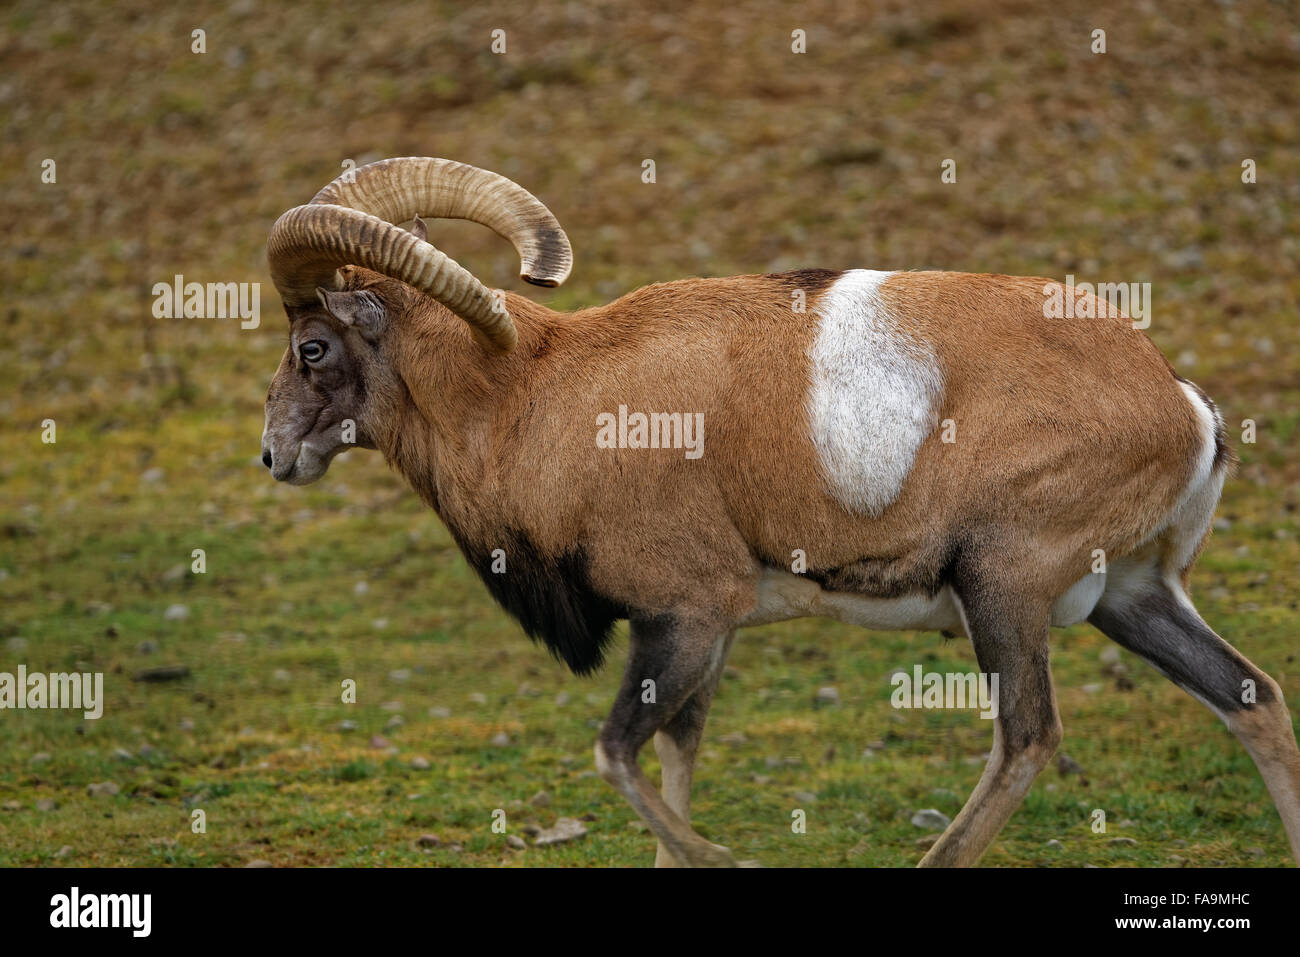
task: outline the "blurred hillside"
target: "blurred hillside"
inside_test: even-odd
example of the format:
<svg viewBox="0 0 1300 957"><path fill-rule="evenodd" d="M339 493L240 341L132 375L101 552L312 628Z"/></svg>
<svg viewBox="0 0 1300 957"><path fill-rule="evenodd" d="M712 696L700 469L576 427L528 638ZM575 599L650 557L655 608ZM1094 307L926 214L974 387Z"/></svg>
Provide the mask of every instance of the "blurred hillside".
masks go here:
<svg viewBox="0 0 1300 957"><path fill-rule="evenodd" d="M632 813L590 773L590 745L618 671L581 683L528 644L465 567L444 530L372 453L348 454L312 489L274 486L257 461L265 392L287 329L263 257L269 224L338 174L346 160L439 155L495 170L520 182L553 209L574 244L576 267L564 289L526 292L558 309L603 302L649 281L806 267L937 268L1153 284L1152 339L1221 404L1243 464L1226 489L1219 527L1194 581L1208 620L1282 683L1296 711L1300 370L1300 11L1290 2L1036 4L1021 0L924 3L476 3L174 5L128 2L13 3L0 12L0 174L8 221L0 262L0 669L88 666L109 672L106 718L85 728L67 714L0 715L0 796L20 807L0 813L0 863L378 863L649 862L653 842L625 826ZM907 864L920 857L907 816L918 804L954 812L976 779L989 730L966 714L899 717L887 707L889 670L918 660L971 667L970 648L924 636L862 636L824 622L769 627L738 645L698 770L700 829L746 856L796 863ZM1091 786L1048 772L985 862L1285 863L1280 822L1249 760L1207 712L1127 654L1123 682L1097 664L1105 639L1083 627L1061 637L1056 659L1067 751L1088 766ZM484 828L488 808L524 801L552 781L560 811L596 814L588 844L510 857ZM193 282L262 282L262 325L243 331L236 320L153 319L151 287L178 274ZM513 250L481 226L431 222L430 239L490 284L521 290ZM1134 851L1089 843L1082 809L1098 805L1136 821ZM816 791L821 827L790 846L785 794ZM225 822L202 844L189 833L187 808L225 803ZM159 686L130 679L154 664L187 664L191 677ZM353 675L368 691L352 712L337 704L338 680ZM1042 849L1065 823L1077 831L1062 859ZM812 712L817 687L839 686L838 708ZM447 839L435 850L411 850L413 836L435 828ZM117 782L118 797L87 796L87 783ZM189 574L191 549L206 549L208 573ZM57 422L57 444L41 443L43 420ZM1244 419L1256 422L1258 442L1239 442ZM791 52L793 30L806 30L807 53ZM1094 29L1106 30L1106 53L1092 53ZM433 757L433 773L410 770L418 755ZM491 52L493 30L505 30L506 53ZM944 160L956 160L956 183L940 180ZM642 183L643 160L655 160L656 183ZM56 161L57 182L42 183L44 160Z"/></svg>

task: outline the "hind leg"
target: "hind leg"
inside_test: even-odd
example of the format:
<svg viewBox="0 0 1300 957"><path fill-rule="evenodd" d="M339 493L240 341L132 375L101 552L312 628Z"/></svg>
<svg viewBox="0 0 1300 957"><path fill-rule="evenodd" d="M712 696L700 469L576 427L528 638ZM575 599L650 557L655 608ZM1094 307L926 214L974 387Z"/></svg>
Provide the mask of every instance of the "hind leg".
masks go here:
<svg viewBox="0 0 1300 957"><path fill-rule="evenodd" d="M1294 855L1300 863L1300 753L1279 686L1205 624L1178 581L1160 577L1153 566L1148 570L1131 569L1121 588L1105 593L1088 620L1115 642L1141 656L1221 718L1248 751L1262 775L1282 819Z"/></svg>
<svg viewBox="0 0 1300 957"><path fill-rule="evenodd" d="M974 866L1027 794L1035 778L1058 747L1062 734L1050 671L1048 650L1050 605L1034 599L1030 591L1005 588L994 576L1005 573L994 559L988 565L965 574L967 586L959 589L967 627L982 673L998 676L998 712L994 727L994 744L989 761L975 789L951 824L921 860L920 866Z"/></svg>

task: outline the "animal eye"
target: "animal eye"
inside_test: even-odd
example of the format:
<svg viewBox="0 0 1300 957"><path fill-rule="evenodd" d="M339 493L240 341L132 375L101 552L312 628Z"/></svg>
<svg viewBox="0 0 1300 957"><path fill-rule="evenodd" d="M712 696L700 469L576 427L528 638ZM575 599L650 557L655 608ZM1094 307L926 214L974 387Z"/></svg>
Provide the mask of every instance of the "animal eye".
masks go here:
<svg viewBox="0 0 1300 957"><path fill-rule="evenodd" d="M309 363L317 362L325 356L328 347L327 343L321 340L312 340L305 343L300 346L300 354L302 359Z"/></svg>

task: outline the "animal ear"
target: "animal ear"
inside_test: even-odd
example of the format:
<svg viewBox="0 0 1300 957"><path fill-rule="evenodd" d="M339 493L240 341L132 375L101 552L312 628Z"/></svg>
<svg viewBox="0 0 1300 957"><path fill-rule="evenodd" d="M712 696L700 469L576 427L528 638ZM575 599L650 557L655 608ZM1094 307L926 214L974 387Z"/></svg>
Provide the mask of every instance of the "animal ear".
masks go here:
<svg viewBox="0 0 1300 957"><path fill-rule="evenodd" d="M424 221L417 215L414 219L410 232L422 241L427 241L427 227Z"/></svg>
<svg viewBox="0 0 1300 957"><path fill-rule="evenodd" d="M317 287L317 296L329 315L345 325L355 328L368 340L374 342L380 338L387 323L387 316L383 305L377 296L367 290L353 291L332 291Z"/></svg>

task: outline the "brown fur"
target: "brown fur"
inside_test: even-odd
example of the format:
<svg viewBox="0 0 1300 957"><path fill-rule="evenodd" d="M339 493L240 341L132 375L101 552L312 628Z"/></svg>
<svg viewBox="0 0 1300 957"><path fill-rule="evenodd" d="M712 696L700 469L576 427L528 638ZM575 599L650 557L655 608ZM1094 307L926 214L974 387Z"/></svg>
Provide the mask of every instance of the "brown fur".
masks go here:
<svg viewBox="0 0 1300 957"><path fill-rule="evenodd" d="M946 380L940 419L955 419L958 441L945 445L936 432L923 444L899 499L876 520L850 513L822 487L807 420L808 348L815 330L814 312L792 313L786 282L753 276L654 284L603 307L560 316L514 294L506 299L521 336L510 355L488 356L459 319L400 285L359 271L355 285L377 290L403 319L390 330L403 393L371 395L373 443L465 539L491 548L497 528L527 528L542 552L585 542L595 585L609 596L652 615L710 597L739 619L753 603L752 580L763 563L788 566L793 548L807 551L810 570L834 569L881 595L935 584L956 548L971 534L994 535L1035 574L1039 594L1058 595L1087 572L1093 548L1121 556L1155 531L1185 487L1200 443L1194 416L1160 352L1125 319L1055 320L1042 318L1042 280L943 273L901 273L884 285L883 296L938 356ZM622 405L632 409L703 412L706 454L690 461L678 450L598 449L596 416Z"/></svg>
<svg viewBox="0 0 1300 957"><path fill-rule="evenodd" d="M604 307L563 315L507 293L519 339L507 355L488 353L460 319L396 281L348 267L346 288L377 294L388 320L376 331L344 296L330 309L306 307L292 315L293 341L272 387L267 416L326 445L342 417L356 418L362 444L375 446L441 516L474 563L497 547L544 570L520 601L543 601L566 575L581 579L560 610L597 635L612 616L632 619L632 646L623 686L596 749L597 767L648 823L659 840L661 862L728 864L731 856L689 829L690 768L733 629L756 609L764 567L789 567L794 549L807 553L808 575L796 585L887 597L951 587L963 609L982 671L1003 675L1003 702L993 758L972 799L922 863L974 863L1005 821L1061 738L1046 650L1052 603L1089 572L1096 548L1113 561L1139 549L1166 526L1191 480L1204 441L1196 415L1162 354L1126 318L1048 319L1043 314L1045 280L930 272L896 274L879 293L911 339L929 346L945 382L937 419L955 421L957 440L945 444L938 429L923 442L897 499L874 518L847 510L823 483L807 410L817 299L838 275L823 270L648 285ZM681 449L606 449L597 447L598 414L630 411L704 413L704 455L688 460ZM325 336L344 352L331 369L306 370L293 351L307 334ZM654 735L665 762L665 802L641 773L635 755ZM660 699L648 708L639 695L645 677L656 680ZM565 656L580 671L599 662L599 651L584 657ZM794 289L807 293L807 311L791 310Z"/></svg>

